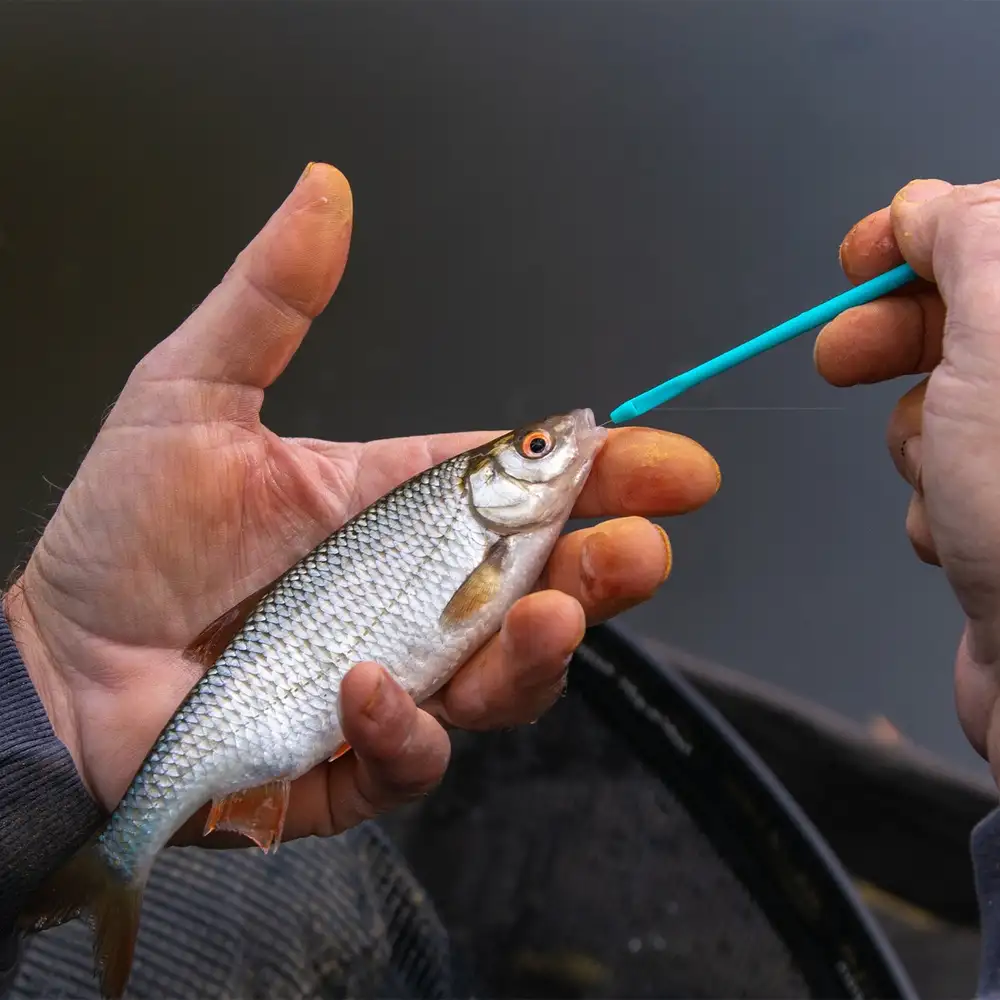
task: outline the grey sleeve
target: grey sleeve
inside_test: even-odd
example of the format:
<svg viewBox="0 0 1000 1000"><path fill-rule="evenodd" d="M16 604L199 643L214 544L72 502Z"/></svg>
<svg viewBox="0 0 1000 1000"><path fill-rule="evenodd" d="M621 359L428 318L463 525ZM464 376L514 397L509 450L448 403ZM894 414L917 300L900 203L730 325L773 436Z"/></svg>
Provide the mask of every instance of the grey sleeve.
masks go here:
<svg viewBox="0 0 1000 1000"><path fill-rule="evenodd" d="M4 615L0 609L0 996L7 990L16 970L20 944L13 924L28 895L93 833L102 820L101 812L84 787L69 752L54 733L45 710L27 672Z"/></svg>
<svg viewBox="0 0 1000 1000"><path fill-rule="evenodd" d="M971 847L976 889L979 904L981 936L982 940L978 994L979 998L1000 998L1000 808L992 812L974 828L971 838Z"/></svg>

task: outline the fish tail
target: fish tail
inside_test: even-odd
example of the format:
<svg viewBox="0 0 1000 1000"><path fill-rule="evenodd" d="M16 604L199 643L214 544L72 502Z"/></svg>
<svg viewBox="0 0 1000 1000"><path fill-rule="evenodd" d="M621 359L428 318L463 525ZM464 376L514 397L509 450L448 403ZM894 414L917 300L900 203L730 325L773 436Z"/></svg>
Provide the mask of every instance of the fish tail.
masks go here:
<svg viewBox="0 0 1000 1000"><path fill-rule="evenodd" d="M110 1000L117 1000L123 995L131 973L142 905L143 887L120 882L116 884L109 884L96 900L93 909L95 932L94 955L100 974L102 996Z"/></svg>
<svg viewBox="0 0 1000 1000"><path fill-rule="evenodd" d="M22 930L42 931L83 915L89 916L94 931L94 956L103 998L115 1000L123 996L131 971L139 923L145 881L127 880L109 866L95 836L41 886L20 916L18 922Z"/></svg>

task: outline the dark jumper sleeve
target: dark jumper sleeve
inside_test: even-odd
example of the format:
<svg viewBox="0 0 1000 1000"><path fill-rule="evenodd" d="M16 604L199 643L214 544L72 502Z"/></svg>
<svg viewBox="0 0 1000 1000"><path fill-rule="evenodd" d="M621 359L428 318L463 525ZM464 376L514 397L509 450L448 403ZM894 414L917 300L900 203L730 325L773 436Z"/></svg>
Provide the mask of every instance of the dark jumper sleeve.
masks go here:
<svg viewBox="0 0 1000 1000"><path fill-rule="evenodd" d="M85 842L101 821L101 812L83 785L67 748L55 735L43 705L31 681L4 616L0 608L0 996L7 990L15 972L20 946L12 925L28 894L69 855Z"/></svg>
<svg viewBox="0 0 1000 1000"><path fill-rule="evenodd" d="M979 998L1000 998L1000 808L991 813L974 828L971 839L971 846L976 888L980 911L981 953L978 994Z"/></svg>

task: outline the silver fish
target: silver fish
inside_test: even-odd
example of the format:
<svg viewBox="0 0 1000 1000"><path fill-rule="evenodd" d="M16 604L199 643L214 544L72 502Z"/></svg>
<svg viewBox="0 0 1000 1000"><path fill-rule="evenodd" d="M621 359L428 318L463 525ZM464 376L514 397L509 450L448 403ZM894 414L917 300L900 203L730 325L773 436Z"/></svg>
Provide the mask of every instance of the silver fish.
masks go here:
<svg viewBox="0 0 1000 1000"><path fill-rule="evenodd" d="M596 425L591 410L577 410L514 431L429 469L384 496L330 536L270 587L165 727L104 829L41 889L21 919L23 928L40 930L86 913L95 925L95 958L104 997L121 997L130 975L143 891L157 855L190 817L211 800L212 808L206 828L236 831L270 851L280 843L291 781L347 749L338 719L340 683L353 665L366 660L380 663L418 703L435 693L465 660L496 632L510 606L534 586L584 484L607 432Z"/></svg>

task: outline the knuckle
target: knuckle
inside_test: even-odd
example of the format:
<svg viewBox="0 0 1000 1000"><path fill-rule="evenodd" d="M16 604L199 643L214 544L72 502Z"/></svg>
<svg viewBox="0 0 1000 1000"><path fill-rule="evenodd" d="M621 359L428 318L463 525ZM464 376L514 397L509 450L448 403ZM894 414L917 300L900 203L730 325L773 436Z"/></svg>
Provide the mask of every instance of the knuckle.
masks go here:
<svg viewBox="0 0 1000 1000"><path fill-rule="evenodd" d="M941 212L939 238L949 251L956 253L966 260L983 258L987 260L1000 259L1000 180L987 183L957 187L945 196L946 202Z"/></svg>
<svg viewBox="0 0 1000 1000"><path fill-rule="evenodd" d="M956 186L946 197L950 198L955 212L962 214L979 214L983 213L994 215L1000 213L1000 180L993 180L984 183Z"/></svg>

